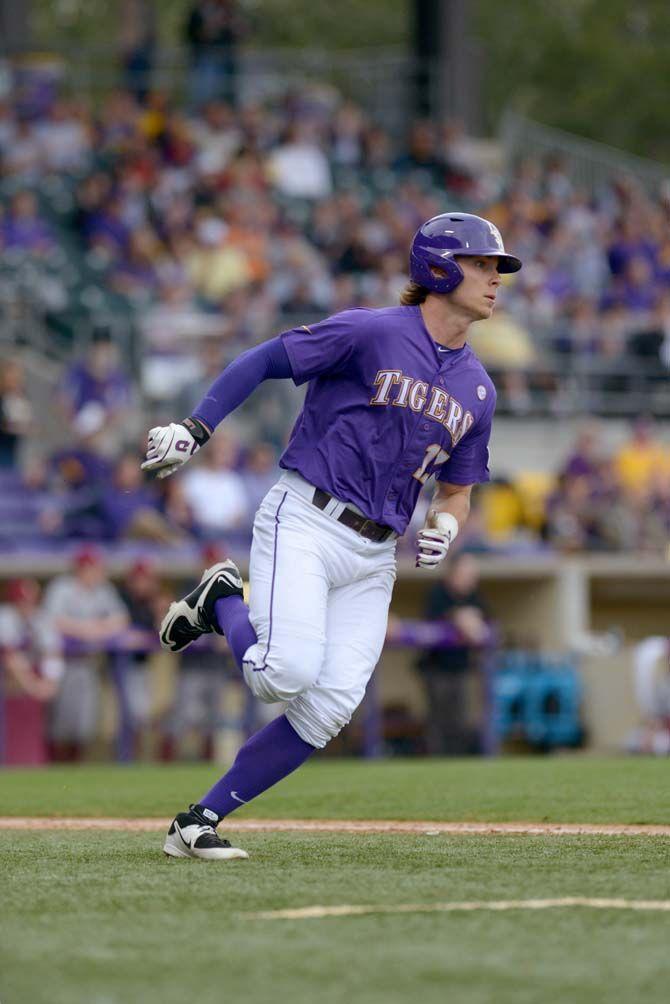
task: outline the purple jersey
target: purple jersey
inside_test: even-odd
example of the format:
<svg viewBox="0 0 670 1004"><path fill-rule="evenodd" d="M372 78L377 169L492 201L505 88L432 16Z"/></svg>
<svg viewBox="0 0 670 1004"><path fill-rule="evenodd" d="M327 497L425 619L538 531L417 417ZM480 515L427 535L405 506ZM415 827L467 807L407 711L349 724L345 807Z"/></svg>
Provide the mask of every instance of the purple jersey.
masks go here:
<svg viewBox="0 0 670 1004"><path fill-rule="evenodd" d="M296 385L310 381L305 401L279 466L298 471L305 479L341 500L353 503L368 517L403 534L412 515L422 486L433 474L440 481L466 485L489 480L487 450L496 397L494 384L469 346L453 351L441 349L428 334L419 306L401 306L376 310L350 309L315 324L281 334Z"/></svg>

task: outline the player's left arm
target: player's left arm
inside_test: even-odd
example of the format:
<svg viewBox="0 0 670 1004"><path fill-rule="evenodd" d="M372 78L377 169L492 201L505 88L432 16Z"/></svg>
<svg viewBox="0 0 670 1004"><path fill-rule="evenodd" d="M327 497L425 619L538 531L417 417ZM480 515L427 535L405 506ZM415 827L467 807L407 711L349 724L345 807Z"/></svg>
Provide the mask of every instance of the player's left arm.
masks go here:
<svg viewBox="0 0 670 1004"><path fill-rule="evenodd" d="M462 485L438 481L431 502L424 526L417 536L417 552L416 563L417 567L434 567L445 559L451 544L469 515L471 494L473 485Z"/></svg>

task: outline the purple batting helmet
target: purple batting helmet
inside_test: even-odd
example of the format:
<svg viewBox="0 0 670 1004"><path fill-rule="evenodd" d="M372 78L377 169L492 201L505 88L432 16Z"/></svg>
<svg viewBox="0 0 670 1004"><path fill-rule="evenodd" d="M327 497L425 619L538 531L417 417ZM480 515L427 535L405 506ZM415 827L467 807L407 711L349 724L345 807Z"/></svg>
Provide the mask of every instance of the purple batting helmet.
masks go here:
<svg viewBox="0 0 670 1004"><path fill-rule="evenodd" d="M455 212L438 215L429 220L420 227L413 239L410 251L410 277L417 284L436 293L449 293L464 279L464 273L453 257L458 255L498 257L498 272L503 273L514 273L522 267L520 259L506 253L500 233L492 223L476 215ZM445 277L436 277L431 270L432 266L445 272Z"/></svg>

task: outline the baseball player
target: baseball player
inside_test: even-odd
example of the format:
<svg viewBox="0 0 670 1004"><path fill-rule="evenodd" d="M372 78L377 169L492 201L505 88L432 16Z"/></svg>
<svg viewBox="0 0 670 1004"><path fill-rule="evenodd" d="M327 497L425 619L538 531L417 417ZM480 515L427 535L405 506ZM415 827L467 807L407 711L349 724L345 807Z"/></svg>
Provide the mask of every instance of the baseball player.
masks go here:
<svg viewBox="0 0 670 1004"><path fill-rule="evenodd" d="M177 653L205 632L225 635L249 689L262 701L286 703L287 711L250 738L240 749L230 770L196 803L173 819L163 848L167 856L212 859L247 858L246 852L218 836L215 828L221 820L296 769L346 725L360 701L382 650L395 574L396 539L406 530L423 484L434 475L436 486L424 528L418 533L416 564L430 570L442 561L468 515L472 485L488 480L488 443L496 396L492 381L466 342L469 324L491 316L502 273L517 272L522 262L505 251L498 229L485 219L463 213L446 213L424 223L412 239L410 277L398 307L347 310L312 325L295 328L242 354L224 370L188 419L149 431L145 469L170 476L206 444L220 422L265 379L292 378L297 385L308 382L305 402L280 461L281 476L263 500L255 517L250 562L250 606L243 602L241 577L232 560L207 568L197 588L171 606L159 629L162 646Z"/></svg>

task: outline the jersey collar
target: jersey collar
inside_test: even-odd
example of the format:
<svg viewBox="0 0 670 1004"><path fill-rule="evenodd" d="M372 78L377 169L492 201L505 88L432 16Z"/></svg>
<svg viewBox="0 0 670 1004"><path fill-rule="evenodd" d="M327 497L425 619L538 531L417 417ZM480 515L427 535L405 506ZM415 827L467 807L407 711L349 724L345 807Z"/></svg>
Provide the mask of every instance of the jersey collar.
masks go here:
<svg viewBox="0 0 670 1004"><path fill-rule="evenodd" d="M426 326L419 305L410 308L415 311L418 323L430 347L439 368L448 367L456 362L464 359L471 355L472 351L467 343L458 349L448 349L439 345L432 337Z"/></svg>

